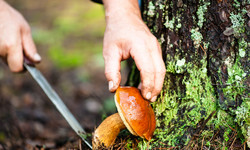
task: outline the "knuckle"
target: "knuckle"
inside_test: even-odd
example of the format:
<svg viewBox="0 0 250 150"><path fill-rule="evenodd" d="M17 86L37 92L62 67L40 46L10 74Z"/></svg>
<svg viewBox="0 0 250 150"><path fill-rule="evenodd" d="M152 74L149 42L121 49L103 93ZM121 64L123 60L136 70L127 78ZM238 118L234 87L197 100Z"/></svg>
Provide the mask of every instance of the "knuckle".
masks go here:
<svg viewBox="0 0 250 150"><path fill-rule="evenodd" d="M142 75L148 75L153 74L154 71L155 73L155 69L153 65L153 64L146 64L148 65L143 65L140 71L141 71Z"/></svg>
<svg viewBox="0 0 250 150"><path fill-rule="evenodd" d="M133 48L130 50L135 51L139 51L137 50L143 51L148 50L147 45L146 47L147 43L147 42L141 39L134 41L133 42L131 46Z"/></svg>
<svg viewBox="0 0 250 150"><path fill-rule="evenodd" d="M31 29L30 26L27 26L25 30L26 30L26 33L31 33Z"/></svg>
<svg viewBox="0 0 250 150"><path fill-rule="evenodd" d="M119 75L119 73L117 72L115 72L111 70L105 70L105 76L108 78L112 78L120 76Z"/></svg>
<svg viewBox="0 0 250 150"><path fill-rule="evenodd" d="M166 71L166 70L165 66L161 66L163 67L157 67L155 72L158 74L165 75Z"/></svg>
<svg viewBox="0 0 250 150"><path fill-rule="evenodd" d="M25 25L23 28L25 34L30 34L31 33L31 29L29 25Z"/></svg>
<svg viewBox="0 0 250 150"><path fill-rule="evenodd" d="M104 62L105 64L109 62L112 58L111 59L110 55L108 51L104 51L103 49L103 56Z"/></svg>
<svg viewBox="0 0 250 150"><path fill-rule="evenodd" d="M105 70L105 76L107 77L111 76L112 73L108 70Z"/></svg>
<svg viewBox="0 0 250 150"><path fill-rule="evenodd" d="M152 89L153 85L153 82L152 82L148 80L147 80L143 82L142 83L142 89L144 89L145 91L145 89L149 90Z"/></svg>
<svg viewBox="0 0 250 150"><path fill-rule="evenodd" d="M3 46L5 50L10 50L14 48L15 46L16 48L16 46L15 42L7 42L9 43L5 43L4 46Z"/></svg>
<svg viewBox="0 0 250 150"><path fill-rule="evenodd" d="M162 85L154 88L156 89L154 90L156 95L157 95L161 92L162 88Z"/></svg>

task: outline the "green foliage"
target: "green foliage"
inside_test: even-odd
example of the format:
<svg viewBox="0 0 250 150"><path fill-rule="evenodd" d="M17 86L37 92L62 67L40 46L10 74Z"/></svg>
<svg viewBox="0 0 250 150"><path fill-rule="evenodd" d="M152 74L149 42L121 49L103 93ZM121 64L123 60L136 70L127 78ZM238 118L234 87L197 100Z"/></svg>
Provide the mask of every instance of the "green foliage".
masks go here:
<svg viewBox="0 0 250 150"><path fill-rule="evenodd" d="M63 48L59 46L54 45L49 51L49 55L50 57L53 61L57 67L64 68L70 68L78 66L82 64L84 59L83 58L82 54L79 50L78 52L76 51L65 52Z"/></svg>
<svg viewBox="0 0 250 150"><path fill-rule="evenodd" d="M105 108L103 108L106 114L107 113L115 113L116 111L116 106L114 101L113 98L108 98L110 99L106 99L103 104L103 107Z"/></svg>
<svg viewBox="0 0 250 150"><path fill-rule="evenodd" d="M79 5L79 0L75 2L71 2L71 5L62 10L52 23L52 27L48 29L41 27L33 30L33 35L34 39L37 44L45 46L49 48L47 52L48 57L53 63L57 67L61 69L68 69L77 67L83 65L87 62L92 59L98 59L93 63L99 63L99 58L95 57L102 53L102 39L104 31L105 26L103 6L94 4Z"/></svg>
<svg viewBox="0 0 250 150"><path fill-rule="evenodd" d="M134 148L132 146L133 142L131 139L129 139L127 140L126 141L126 149L129 149L127 150L132 149Z"/></svg>
<svg viewBox="0 0 250 150"><path fill-rule="evenodd" d="M140 140L140 142L138 144L139 149L142 150L147 150L152 148L151 144L150 146L148 142L149 141L147 141L144 139Z"/></svg>

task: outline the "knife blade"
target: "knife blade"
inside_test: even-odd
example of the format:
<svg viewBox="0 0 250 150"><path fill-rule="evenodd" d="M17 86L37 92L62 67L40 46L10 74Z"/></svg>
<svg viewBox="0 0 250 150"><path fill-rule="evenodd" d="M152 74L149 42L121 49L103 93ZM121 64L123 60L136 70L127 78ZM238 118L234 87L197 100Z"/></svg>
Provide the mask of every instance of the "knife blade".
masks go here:
<svg viewBox="0 0 250 150"><path fill-rule="evenodd" d="M88 147L92 149L92 147L86 139L86 133L84 129L82 128L80 124L66 106L59 96L51 86L42 74L36 67L25 60L24 65L24 66L28 71L34 79L39 85L45 93L49 98L54 105L55 105L57 109L69 124L76 133L76 134L80 136L83 141L85 142Z"/></svg>

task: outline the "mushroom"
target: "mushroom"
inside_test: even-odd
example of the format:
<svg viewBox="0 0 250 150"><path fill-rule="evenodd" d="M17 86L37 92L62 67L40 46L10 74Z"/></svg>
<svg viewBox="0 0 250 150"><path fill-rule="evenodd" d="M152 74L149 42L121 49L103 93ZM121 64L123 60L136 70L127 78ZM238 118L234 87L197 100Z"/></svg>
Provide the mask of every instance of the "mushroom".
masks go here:
<svg viewBox="0 0 250 150"><path fill-rule="evenodd" d="M92 143L94 149L97 149L103 146L107 148L113 145L116 138L120 131L126 128L135 136L139 136L148 140L152 138L155 129L156 123L154 112L151 106L149 101L143 99L140 92L137 88L133 87L125 87L120 86L116 91L115 96L115 102L118 112L110 116L103 121L95 131L93 134L93 138Z"/></svg>

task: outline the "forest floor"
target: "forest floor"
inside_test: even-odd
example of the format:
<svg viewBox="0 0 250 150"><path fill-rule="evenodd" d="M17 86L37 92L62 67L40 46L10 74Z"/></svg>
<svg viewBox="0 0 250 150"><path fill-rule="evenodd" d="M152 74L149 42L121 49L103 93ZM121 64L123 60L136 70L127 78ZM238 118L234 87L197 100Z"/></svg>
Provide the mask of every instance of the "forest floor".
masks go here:
<svg viewBox="0 0 250 150"><path fill-rule="evenodd" d="M43 59L37 67L44 75L52 86L58 93L62 99L89 135L89 141L91 142L91 134L97 125L99 125L103 117L107 116L116 111L115 105L113 101L113 94L109 93L108 86L104 73L104 64L102 56L102 43L105 24L103 6L86 0L79 0L65 1L57 0L51 1L47 0L41 1L25 0L19 1L11 0L7 0L12 6L22 13L29 23L32 29L32 32L37 48ZM28 72L17 74L11 73L6 65L0 60L0 150L7 149L87 149L86 146L75 133L43 92L42 90ZM126 79L126 70L123 69L123 79Z"/></svg>

